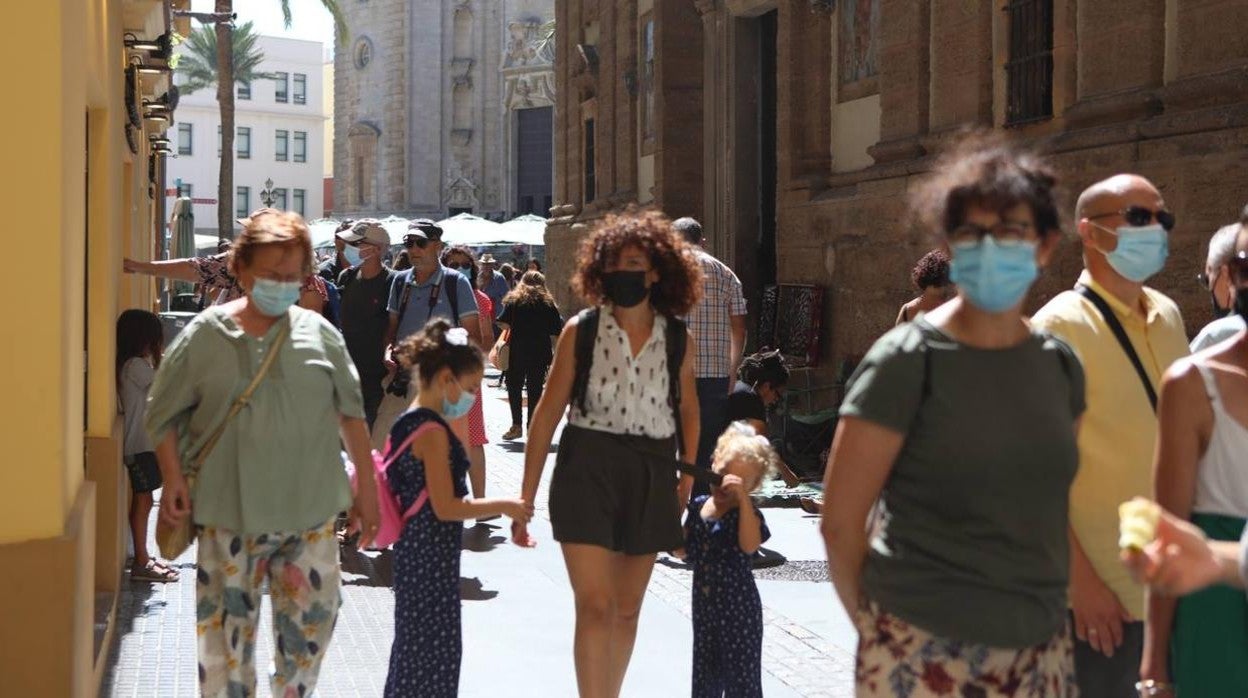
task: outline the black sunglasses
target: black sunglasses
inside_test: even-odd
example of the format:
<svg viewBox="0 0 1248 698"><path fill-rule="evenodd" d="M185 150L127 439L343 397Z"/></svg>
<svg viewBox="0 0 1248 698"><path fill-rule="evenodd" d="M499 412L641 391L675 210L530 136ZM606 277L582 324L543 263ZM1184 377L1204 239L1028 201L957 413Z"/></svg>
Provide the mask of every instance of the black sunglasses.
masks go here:
<svg viewBox="0 0 1248 698"><path fill-rule="evenodd" d="M409 248L414 247L424 250L432 241L426 238L414 235L406 235L403 241L405 247Z"/></svg>
<svg viewBox="0 0 1248 698"><path fill-rule="evenodd" d="M1164 209L1153 210L1143 206L1133 205L1118 211L1086 216L1090 220L1117 215L1121 216L1127 224L1133 227L1139 227L1149 225L1154 219L1167 231L1172 230L1177 222L1174 214Z"/></svg>

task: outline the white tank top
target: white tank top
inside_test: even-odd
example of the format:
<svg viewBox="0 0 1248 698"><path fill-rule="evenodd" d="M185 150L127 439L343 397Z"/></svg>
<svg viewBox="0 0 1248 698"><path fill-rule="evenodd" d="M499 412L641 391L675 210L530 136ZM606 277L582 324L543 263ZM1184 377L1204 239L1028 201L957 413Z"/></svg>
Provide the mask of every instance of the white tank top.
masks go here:
<svg viewBox="0 0 1248 698"><path fill-rule="evenodd" d="M1195 498L1193 512L1248 518L1248 429L1225 410L1212 369L1197 361L1196 366L1204 382L1214 416L1212 431L1209 444L1198 464Z"/></svg>
<svg viewBox="0 0 1248 698"><path fill-rule="evenodd" d="M675 417L669 403L669 385L666 344L666 318L656 313L651 334L638 355L633 357L627 333L616 322L609 306L600 308L599 320L586 398L586 411L582 412L576 404L569 411L569 423L579 427L617 434L644 436L657 439L669 438L676 433Z"/></svg>

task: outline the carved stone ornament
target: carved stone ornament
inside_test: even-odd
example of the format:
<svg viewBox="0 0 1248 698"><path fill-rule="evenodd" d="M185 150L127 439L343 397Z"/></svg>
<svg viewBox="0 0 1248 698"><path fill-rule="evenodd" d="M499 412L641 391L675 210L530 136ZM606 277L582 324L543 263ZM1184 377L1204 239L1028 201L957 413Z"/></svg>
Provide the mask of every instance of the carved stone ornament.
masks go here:
<svg viewBox="0 0 1248 698"><path fill-rule="evenodd" d="M478 191L479 187L474 183L475 173L461 162L455 161L447 171L447 194L446 205L450 207L475 209L479 207Z"/></svg>
<svg viewBox="0 0 1248 698"><path fill-rule="evenodd" d="M544 40L542 23L536 19L531 18L522 20L514 20L508 24L503 69L530 66L545 66L552 65L554 61L554 40Z"/></svg>
<svg viewBox="0 0 1248 698"><path fill-rule="evenodd" d="M535 107L552 106L555 101L555 84L553 72L545 71L544 72L517 76L509 76L506 83L505 104L509 110L527 109Z"/></svg>

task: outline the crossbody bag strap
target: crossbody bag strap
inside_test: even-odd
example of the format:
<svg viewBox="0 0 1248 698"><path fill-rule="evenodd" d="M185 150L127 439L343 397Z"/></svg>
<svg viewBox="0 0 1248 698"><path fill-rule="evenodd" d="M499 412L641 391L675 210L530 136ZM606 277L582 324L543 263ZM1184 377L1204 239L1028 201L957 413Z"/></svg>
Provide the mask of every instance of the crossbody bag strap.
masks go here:
<svg viewBox="0 0 1248 698"><path fill-rule="evenodd" d="M1105 300L1096 291L1085 285L1079 283L1074 290L1095 305L1135 369L1146 392L1154 412L1156 412L1158 399L1155 389L1139 356L1116 315Z"/></svg>
<svg viewBox="0 0 1248 698"><path fill-rule="evenodd" d="M290 322L288 318L280 329L256 373L244 391L239 395L222 421L213 432L191 462L187 476L188 483L193 482L204 462L222 436L227 426L249 401L267 373L275 359L290 330Z"/></svg>

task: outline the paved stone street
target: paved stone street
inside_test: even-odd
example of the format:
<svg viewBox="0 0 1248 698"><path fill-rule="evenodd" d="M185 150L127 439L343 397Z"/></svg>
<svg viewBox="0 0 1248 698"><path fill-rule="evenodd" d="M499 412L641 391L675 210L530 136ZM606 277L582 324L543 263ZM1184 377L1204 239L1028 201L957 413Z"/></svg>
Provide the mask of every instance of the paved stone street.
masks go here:
<svg viewBox="0 0 1248 698"><path fill-rule="evenodd" d="M572 658L572 596L557 544L551 539L545 486L554 462L551 454L531 529L541 542L534 551L510 545L506 520L465 526L462 576L464 643L461 696L575 697ZM764 690L767 696L852 696L854 632L826 580L816 519L795 508L767 508L763 509L773 535L765 550L785 563L757 572L764 605ZM194 548L176 562L183 580L169 585L129 584L120 601L119 638L113 650L102 696L194 696L196 689L194 575ZM322 696L381 696L386 674L393 626L390 553L344 552L344 604L316 694ZM689 694L692 638L689 617L689 570L665 556L656 566L642 618L637 645L623 693L627 696L683 696ZM523 443L488 445L489 492L518 493L523 467ZM493 439L511 424L504 391L487 388L486 422ZM272 654L266 597L257 652L257 665L267 672ZM269 696L265 679L260 680L260 695Z"/></svg>

